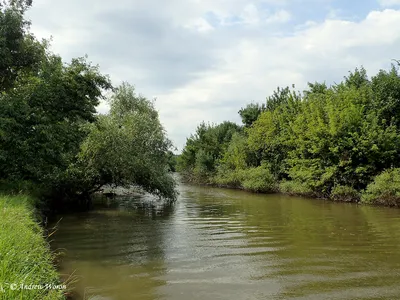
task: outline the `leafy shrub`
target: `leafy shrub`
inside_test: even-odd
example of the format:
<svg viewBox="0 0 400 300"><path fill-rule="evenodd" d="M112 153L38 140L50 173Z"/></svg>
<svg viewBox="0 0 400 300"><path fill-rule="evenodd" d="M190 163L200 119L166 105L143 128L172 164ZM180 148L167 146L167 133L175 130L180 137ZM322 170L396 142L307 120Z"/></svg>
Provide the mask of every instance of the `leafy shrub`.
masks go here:
<svg viewBox="0 0 400 300"><path fill-rule="evenodd" d="M276 185L275 180L273 176L268 169L263 166L259 166L261 167L252 168L242 171L242 176L243 178L242 185L244 189L255 192L274 192L276 189Z"/></svg>
<svg viewBox="0 0 400 300"><path fill-rule="evenodd" d="M330 195L332 199L336 201L351 202L359 202L360 198L360 193L352 187L350 186L336 185L332 190Z"/></svg>
<svg viewBox="0 0 400 300"><path fill-rule="evenodd" d="M280 192L291 195L312 196L313 196L313 193L311 188L306 184L299 181L292 180L290 181L284 181L280 182L279 187Z"/></svg>
<svg viewBox="0 0 400 300"><path fill-rule="evenodd" d="M362 202L366 203L377 204L381 204L391 206L400 206L400 168L395 168L393 169L389 169L376 176L373 182L368 185L366 189L363 193L361 198Z"/></svg>
<svg viewBox="0 0 400 300"><path fill-rule="evenodd" d="M239 188L241 187L241 183L243 179L243 172L240 170L218 170L218 171L217 175L213 178L213 183L219 186L224 187L232 187Z"/></svg>

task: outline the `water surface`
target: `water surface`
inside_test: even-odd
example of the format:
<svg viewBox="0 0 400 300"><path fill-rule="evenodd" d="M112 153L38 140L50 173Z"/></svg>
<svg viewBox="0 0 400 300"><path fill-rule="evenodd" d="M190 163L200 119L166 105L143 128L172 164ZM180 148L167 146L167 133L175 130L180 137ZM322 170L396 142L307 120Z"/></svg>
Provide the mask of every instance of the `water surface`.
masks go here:
<svg viewBox="0 0 400 300"><path fill-rule="evenodd" d="M65 255L60 273L67 274L74 273L80 281L76 285L77 299L172 299L176 300L215 299L243 300L250 299L400 299L400 210L395 209L361 206L278 195L258 195L239 191L181 185L179 201L173 205L164 205L146 197L120 197L111 202L103 200L90 212L63 217L52 243L53 248L64 248Z"/></svg>

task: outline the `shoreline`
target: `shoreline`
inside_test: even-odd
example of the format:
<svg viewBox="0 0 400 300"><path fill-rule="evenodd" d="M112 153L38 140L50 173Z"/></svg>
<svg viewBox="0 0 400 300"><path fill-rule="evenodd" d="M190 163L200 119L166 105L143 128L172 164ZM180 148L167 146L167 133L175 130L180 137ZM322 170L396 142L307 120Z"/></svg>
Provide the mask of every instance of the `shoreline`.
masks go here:
<svg viewBox="0 0 400 300"><path fill-rule="evenodd" d="M0 274L0 299L30 299L65 300L68 289L68 283L62 282L55 263L56 255L51 249L48 239L49 235L45 234L46 230L40 223L38 219L39 212L34 208L34 198L27 195L0 195L0 268L2 271Z"/></svg>
<svg viewBox="0 0 400 300"><path fill-rule="evenodd" d="M182 178L182 182L186 184L198 186L229 189L232 190L238 190L256 194L278 194L296 197L299 197L315 199L328 201L342 203L351 203L359 205L371 206L384 207L396 208L400 208L400 207L397 203L393 204L386 204L384 199L379 202L371 202L369 203L361 200L361 192L358 192L357 196L345 194L332 196L326 196L318 195L312 192L305 192L283 191L280 188L280 184L277 184L277 188L275 190L267 191L254 191L250 189L247 189L242 186L232 185L227 184L209 183L211 182L206 183L198 181L192 180L186 180ZM285 181L288 182L293 182L291 181Z"/></svg>

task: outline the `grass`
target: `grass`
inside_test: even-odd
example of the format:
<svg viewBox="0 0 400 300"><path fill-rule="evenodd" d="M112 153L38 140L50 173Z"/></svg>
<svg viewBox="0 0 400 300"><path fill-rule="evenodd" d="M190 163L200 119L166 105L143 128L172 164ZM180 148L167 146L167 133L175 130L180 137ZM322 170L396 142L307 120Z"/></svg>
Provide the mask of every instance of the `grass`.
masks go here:
<svg viewBox="0 0 400 300"><path fill-rule="evenodd" d="M53 255L44 237L44 232L42 228L35 220L33 201L30 197L21 195L9 196L0 196L0 299L45 299L49 300L56 299L65 299L64 294L65 290L53 287L61 284L59 276L53 263ZM51 288L44 286L52 284ZM22 283L25 287L21 288Z"/></svg>

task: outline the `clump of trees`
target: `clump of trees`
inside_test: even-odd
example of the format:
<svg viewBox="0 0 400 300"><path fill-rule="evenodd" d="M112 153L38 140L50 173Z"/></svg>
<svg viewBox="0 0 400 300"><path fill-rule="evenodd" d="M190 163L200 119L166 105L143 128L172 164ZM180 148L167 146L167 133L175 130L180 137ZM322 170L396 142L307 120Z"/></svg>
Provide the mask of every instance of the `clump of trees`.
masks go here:
<svg viewBox="0 0 400 300"><path fill-rule="evenodd" d="M224 135L223 143L217 141L215 132L221 125L199 126L195 135L189 138L180 158L179 167L188 179L195 179L203 183L243 188L248 190L268 192L279 191L291 194L330 198L343 201L360 201L396 205L400 205L399 184L395 179L400 165L400 78L397 65L392 65L390 70L381 70L374 76L369 78L365 69L361 68L349 73L341 83L328 86L324 83L309 83L307 91L296 92L293 87L279 88L262 104L252 103L238 111L244 124L240 127L231 126L235 129L233 133ZM204 168L209 172L201 173Z"/></svg>
<svg viewBox="0 0 400 300"><path fill-rule="evenodd" d="M160 121L153 102L136 93L133 87L126 83L114 89L108 76L101 74L99 67L91 64L86 57L73 59L70 63L64 63L61 58L51 52L47 41L38 41L29 31L29 23L23 16L32 3L28 0L0 1L0 183L4 186L33 187L48 199L67 199L85 198L105 185L138 186L151 193L170 199L176 199L175 184L169 173L172 146ZM112 110L106 115L98 115L95 110L101 99L108 99ZM112 96L103 97L106 91Z"/></svg>

